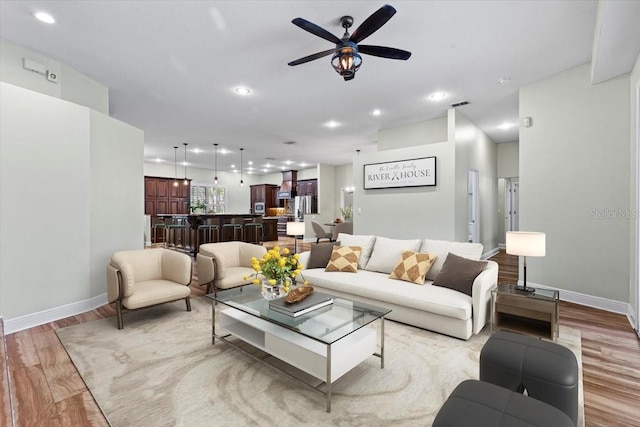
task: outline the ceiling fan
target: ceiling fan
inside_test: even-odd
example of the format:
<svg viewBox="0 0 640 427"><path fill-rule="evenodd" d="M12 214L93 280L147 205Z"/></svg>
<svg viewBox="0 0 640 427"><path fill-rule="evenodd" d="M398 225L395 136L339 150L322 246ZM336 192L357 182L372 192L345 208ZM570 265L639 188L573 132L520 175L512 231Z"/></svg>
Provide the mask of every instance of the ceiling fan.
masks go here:
<svg viewBox="0 0 640 427"><path fill-rule="evenodd" d="M344 16L340 19L341 25L346 31L341 39L324 29L302 18L293 18L292 23L306 31L336 44L335 48L313 54L288 63L289 67L301 64L333 54L331 62L335 70L347 81L353 79L362 62L359 53L392 59L406 60L411 56L411 52L389 47L369 45L358 45L358 43L375 32L387 22L397 11L391 6L384 5L370 16L349 36L348 30L353 24L353 16Z"/></svg>

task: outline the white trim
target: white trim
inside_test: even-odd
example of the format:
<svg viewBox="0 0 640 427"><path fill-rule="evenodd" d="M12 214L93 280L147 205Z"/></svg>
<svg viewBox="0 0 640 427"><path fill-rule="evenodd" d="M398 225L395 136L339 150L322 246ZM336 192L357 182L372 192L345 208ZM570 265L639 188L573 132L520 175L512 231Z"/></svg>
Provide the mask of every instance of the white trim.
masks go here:
<svg viewBox="0 0 640 427"><path fill-rule="evenodd" d="M499 249L505 249L506 251L506 243L499 243L498 246Z"/></svg>
<svg viewBox="0 0 640 427"><path fill-rule="evenodd" d="M4 323L5 329L5 335L61 319L92 310L108 303L107 294L104 293L93 298L57 307L11 319L7 319Z"/></svg>
<svg viewBox="0 0 640 427"><path fill-rule="evenodd" d="M574 303L624 315L628 317L631 307L629 303L622 302L576 292L534 283L528 281L526 286L530 287L553 290L559 291L560 300ZM523 286L523 281L519 279L518 284Z"/></svg>
<svg viewBox="0 0 640 427"><path fill-rule="evenodd" d="M497 247L485 253L481 256L481 259L487 259L499 253L500 247Z"/></svg>

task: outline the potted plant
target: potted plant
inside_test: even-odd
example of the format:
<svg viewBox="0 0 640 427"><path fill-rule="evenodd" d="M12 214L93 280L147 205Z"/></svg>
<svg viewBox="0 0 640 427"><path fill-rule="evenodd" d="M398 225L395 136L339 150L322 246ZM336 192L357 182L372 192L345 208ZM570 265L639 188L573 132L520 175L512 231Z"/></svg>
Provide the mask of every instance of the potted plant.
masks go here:
<svg viewBox="0 0 640 427"><path fill-rule="evenodd" d="M347 221L352 217L352 214L353 210L352 205L349 205L344 208L341 208L340 211L343 218Z"/></svg>
<svg viewBox="0 0 640 427"><path fill-rule="evenodd" d="M204 201L200 200L190 206L190 210L192 214L196 215L205 214L206 212L206 205Z"/></svg>

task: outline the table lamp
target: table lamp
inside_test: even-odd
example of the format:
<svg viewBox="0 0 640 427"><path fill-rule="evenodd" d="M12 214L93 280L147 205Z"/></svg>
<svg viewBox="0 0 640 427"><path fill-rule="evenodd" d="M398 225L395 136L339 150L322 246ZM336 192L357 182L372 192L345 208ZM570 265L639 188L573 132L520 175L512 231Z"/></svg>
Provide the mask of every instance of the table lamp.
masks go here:
<svg viewBox="0 0 640 427"><path fill-rule="evenodd" d="M539 232L511 231L506 233L506 252L511 255L524 256L524 286L516 286L516 290L531 293L535 292L535 288L527 288L527 256L545 256L546 241L546 237L545 233Z"/></svg>
<svg viewBox="0 0 640 427"><path fill-rule="evenodd" d="M301 235L304 236L305 232L305 222L298 222L293 221L287 222L286 233L287 235L294 236L294 253L297 253L297 237Z"/></svg>

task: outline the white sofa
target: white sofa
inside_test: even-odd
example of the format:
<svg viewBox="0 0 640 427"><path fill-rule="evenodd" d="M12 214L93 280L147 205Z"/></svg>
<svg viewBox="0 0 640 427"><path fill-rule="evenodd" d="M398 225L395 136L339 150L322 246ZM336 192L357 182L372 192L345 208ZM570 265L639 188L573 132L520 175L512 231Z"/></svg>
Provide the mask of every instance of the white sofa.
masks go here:
<svg viewBox="0 0 640 427"><path fill-rule="evenodd" d="M479 260L484 247L480 244L452 242L426 239L422 240L405 240L389 239L384 237L340 234L338 240L342 246L358 246L362 248L357 273L341 272L326 272L324 268L307 269L311 252L305 252L300 255L300 261L305 267L302 272L303 276L318 290L338 297L342 297L391 309L391 313L386 318L466 340L481 331L490 318L491 291L497 286L498 264L492 261L488 261L483 271L475 278L472 288L472 296L445 287L433 286L433 281L438 275L449 252L468 259ZM389 278L389 274L397 263L403 250L434 254L437 258L426 276L424 285Z"/></svg>

